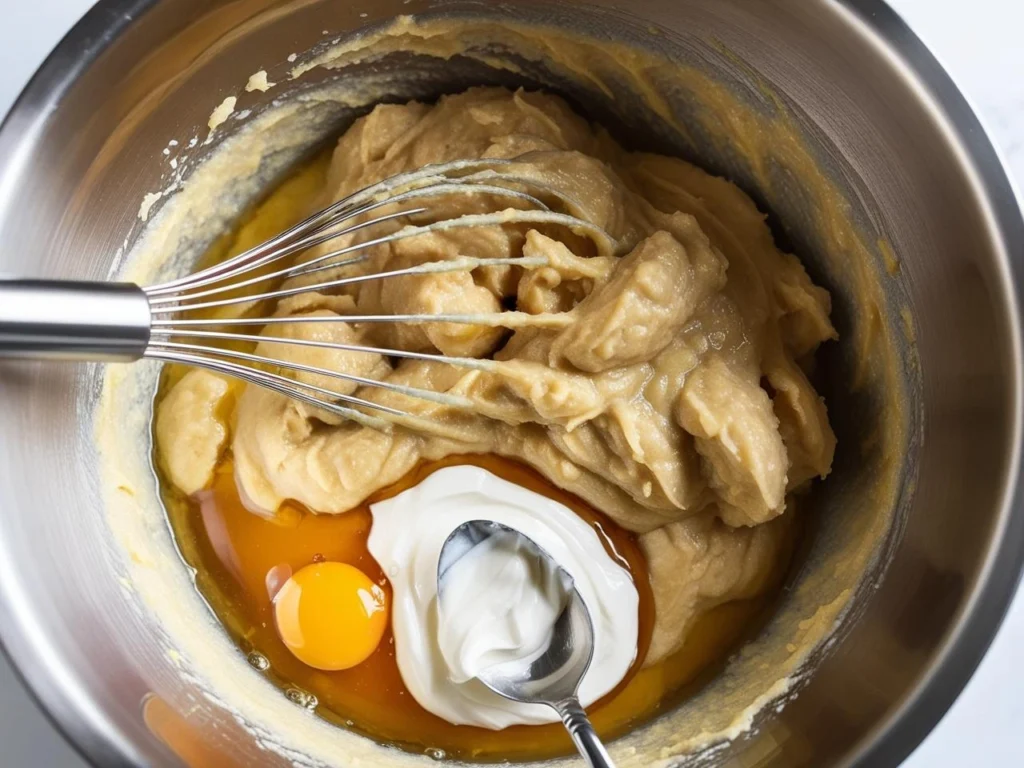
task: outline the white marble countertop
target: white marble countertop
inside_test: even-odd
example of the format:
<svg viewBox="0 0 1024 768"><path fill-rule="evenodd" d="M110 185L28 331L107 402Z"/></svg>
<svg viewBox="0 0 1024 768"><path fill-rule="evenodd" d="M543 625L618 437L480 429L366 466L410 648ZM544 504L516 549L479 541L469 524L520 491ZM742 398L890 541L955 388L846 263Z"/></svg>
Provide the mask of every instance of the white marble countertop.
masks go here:
<svg viewBox="0 0 1024 768"><path fill-rule="evenodd" d="M1002 150L1015 178L1024 182L1024 50L1020 42L1020 30L1024 29L1024 4L1016 0L975 0L967 5L961 0L889 0L932 49L973 103ZM904 764L904 768L951 768L965 766L1024 766L1024 695L1024 592L1020 592L983 663L944 719ZM0 114L4 114L39 63L88 7L93 0L4 0L3 23L0 27ZM61 739L23 691L6 662L0 656L0 763L13 766L85 767L83 763Z"/></svg>

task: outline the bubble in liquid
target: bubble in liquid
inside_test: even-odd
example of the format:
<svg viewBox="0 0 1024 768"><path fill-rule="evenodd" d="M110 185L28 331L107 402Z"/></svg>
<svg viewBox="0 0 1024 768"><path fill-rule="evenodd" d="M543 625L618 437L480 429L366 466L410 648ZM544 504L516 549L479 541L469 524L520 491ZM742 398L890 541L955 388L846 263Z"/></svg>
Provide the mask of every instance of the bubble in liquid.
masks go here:
<svg viewBox="0 0 1024 768"><path fill-rule="evenodd" d="M248 663L255 669L259 671L265 671L269 669L271 665L268 659L262 654L256 651L254 651L248 654L247 659Z"/></svg>
<svg viewBox="0 0 1024 768"><path fill-rule="evenodd" d="M714 331L708 335L708 340L712 347L717 350L720 350L724 344L727 338L725 333L721 331Z"/></svg>
<svg viewBox="0 0 1024 768"><path fill-rule="evenodd" d="M446 754L443 749L435 748L428 748L424 751L428 756L435 760L440 761L444 760L446 758Z"/></svg>
<svg viewBox="0 0 1024 768"><path fill-rule="evenodd" d="M309 710L314 710L318 705L318 700L316 696L308 692L298 688L292 688L285 690L285 696L292 702Z"/></svg>

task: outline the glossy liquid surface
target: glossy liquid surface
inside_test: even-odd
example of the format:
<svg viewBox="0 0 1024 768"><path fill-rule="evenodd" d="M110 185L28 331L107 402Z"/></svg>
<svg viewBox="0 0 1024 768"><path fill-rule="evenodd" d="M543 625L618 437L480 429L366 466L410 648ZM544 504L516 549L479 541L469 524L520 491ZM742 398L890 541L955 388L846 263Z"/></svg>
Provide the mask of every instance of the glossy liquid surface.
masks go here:
<svg viewBox="0 0 1024 768"><path fill-rule="evenodd" d="M193 500L179 500L169 505L178 539L187 560L198 568L197 584L244 653L259 652L269 663L268 675L286 690L294 688L317 697L317 713L378 740L398 744L412 751L443 750L448 756L466 759L536 759L569 752L572 746L560 725L517 727L496 731L450 724L423 710L408 693L398 672L390 627L376 651L363 663L346 671L326 672L308 667L293 656L278 636L266 584L267 572L283 563L295 570L322 559L348 563L362 570L391 596L388 581L365 547L372 520L368 504L401 492L443 466L470 464L480 466L503 478L564 503L596 528L610 553L629 566L640 591L640 652L627 680L590 710L596 727L605 739L623 734L678 699L686 685L700 680L702 672L718 667L763 610L764 600L736 602L713 610L700 619L680 653L650 668L640 669L655 617L643 557L633 538L571 494L556 488L529 467L495 456L453 456L441 461L424 463L398 483L374 495L368 502L342 515L316 515L286 504L273 521L248 513L237 494L230 460L219 467L212 487Z"/></svg>

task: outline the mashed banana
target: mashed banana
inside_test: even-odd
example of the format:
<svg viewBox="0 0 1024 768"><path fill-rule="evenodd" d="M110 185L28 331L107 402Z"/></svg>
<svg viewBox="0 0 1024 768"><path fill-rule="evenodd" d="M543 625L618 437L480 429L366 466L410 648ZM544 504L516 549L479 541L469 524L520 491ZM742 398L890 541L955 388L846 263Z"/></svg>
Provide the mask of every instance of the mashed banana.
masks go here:
<svg viewBox="0 0 1024 768"><path fill-rule="evenodd" d="M272 335L490 359L496 364L478 370L442 363L260 342L258 353L352 374L462 396L473 408L459 410L397 393L299 372L297 378L414 413L424 424L382 430L363 426L254 386L241 388L205 371L192 372L179 381L160 404L156 425L157 446L170 481L186 494L202 489L230 440L240 490L252 508L269 514L291 498L319 513L341 513L405 475L418 461L458 453L491 452L525 461L638 535L648 561L656 615L648 665L679 648L694 617L720 603L757 594L772 573L785 539L787 499L811 480L829 473L835 444L823 403L804 374L819 343L837 337L829 319L830 295L812 283L797 258L776 249L763 215L739 188L676 158L626 151L551 95L487 88L441 99L438 104L381 105L355 123L337 143L320 206L396 173L461 158L515 158L514 172L549 187L548 204L602 227L618 244L617 249L557 226L519 223L435 232L374 247L363 264L292 279L288 286L460 257L541 257L544 267L492 266L464 272L409 276L353 284L342 295L304 294L279 301L275 314L334 318L348 314L497 313L508 307L558 320L508 332L499 327L447 323L359 324L333 320L273 327ZM509 203L479 193L431 201L433 218L499 210ZM230 435L225 415L234 406Z"/></svg>

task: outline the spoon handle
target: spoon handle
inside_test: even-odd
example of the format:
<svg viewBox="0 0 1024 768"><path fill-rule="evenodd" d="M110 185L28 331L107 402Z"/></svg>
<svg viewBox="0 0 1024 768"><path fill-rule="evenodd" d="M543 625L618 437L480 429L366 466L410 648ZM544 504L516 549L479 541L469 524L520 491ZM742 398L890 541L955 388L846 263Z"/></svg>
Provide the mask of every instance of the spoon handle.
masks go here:
<svg viewBox="0 0 1024 768"><path fill-rule="evenodd" d="M558 711L564 725L571 736L578 750L590 768L615 768L614 764L605 749L577 698L574 696L553 704L554 708Z"/></svg>

